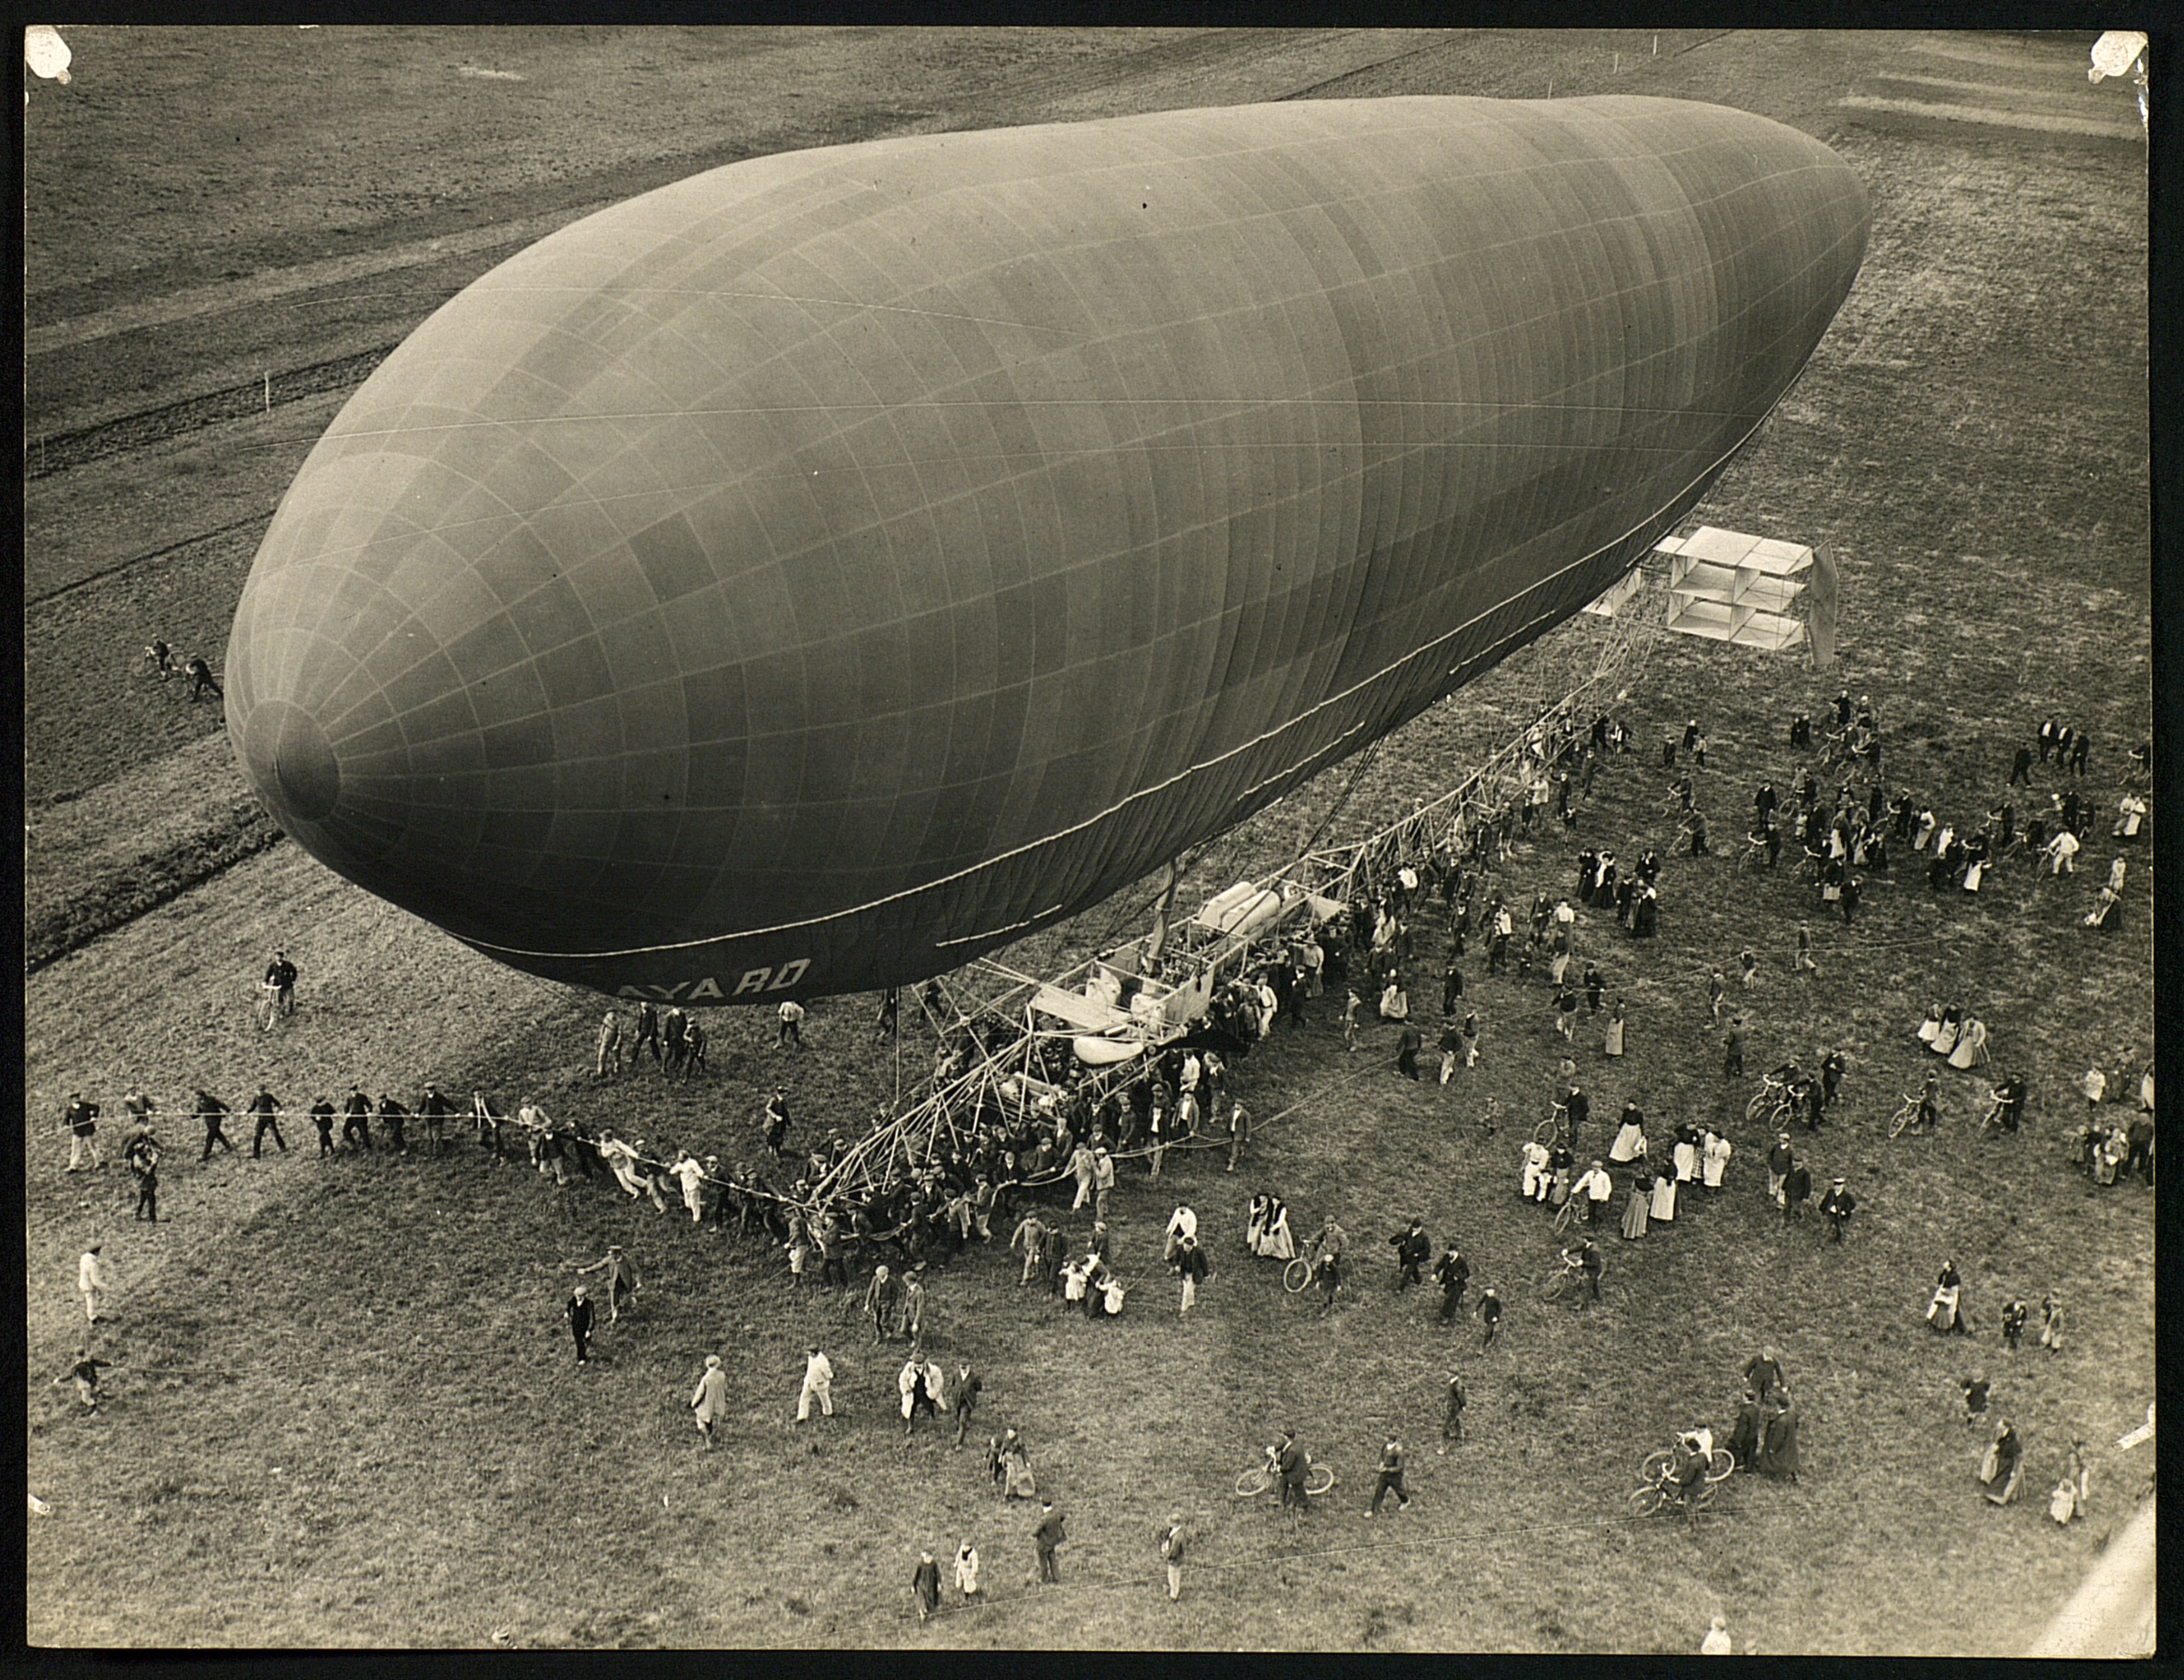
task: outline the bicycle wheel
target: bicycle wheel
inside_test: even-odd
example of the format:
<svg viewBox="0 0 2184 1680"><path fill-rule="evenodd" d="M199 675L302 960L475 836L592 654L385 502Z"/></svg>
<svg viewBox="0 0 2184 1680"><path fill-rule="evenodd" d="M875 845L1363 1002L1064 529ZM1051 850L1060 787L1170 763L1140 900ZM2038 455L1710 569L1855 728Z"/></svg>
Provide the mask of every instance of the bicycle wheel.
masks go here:
<svg viewBox="0 0 2184 1680"><path fill-rule="evenodd" d="M1636 1488L1629 1496L1627 1505L1632 1515L1642 1518L1649 1518L1656 1514L1667 1501L1668 1496L1659 1486L1650 1484Z"/></svg>
<svg viewBox="0 0 2184 1680"><path fill-rule="evenodd" d="M1725 1449L1716 1447L1713 1450L1705 1479L1709 1484L1716 1484L1727 1479L1734 1470L1734 1457Z"/></svg>
<svg viewBox="0 0 2184 1680"><path fill-rule="evenodd" d="M1272 1484L1272 1479L1265 1467L1262 1465L1248 1470L1238 1476L1235 1484L1235 1494L1241 1499L1253 1497L1266 1491Z"/></svg>
<svg viewBox="0 0 2184 1680"><path fill-rule="evenodd" d="M1335 1484L1337 1476L1331 1467L1315 1463L1308 1469L1305 1485L1307 1494L1316 1496L1324 1494L1331 1490Z"/></svg>
<svg viewBox="0 0 2184 1680"><path fill-rule="evenodd" d="M1574 1275L1566 1270L1558 1272L1551 1277L1543 1289L1543 1299L1550 1303L1558 1303L1567 1298L1572 1291L1575 1282Z"/></svg>
<svg viewBox="0 0 2184 1680"><path fill-rule="evenodd" d="M1765 1087L1748 1102L1746 1112L1747 1121L1757 1122L1771 1099L1769 1092Z"/></svg>
<svg viewBox="0 0 2184 1680"><path fill-rule="evenodd" d="M1312 1281L1312 1268L1309 1262L1302 1256L1297 1256L1288 1262L1282 1273L1282 1283L1286 1291L1293 1294L1303 1292Z"/></svg>
<svg viewBox="0 0 2184 1680"><path fill-rule="evenodd" d="M1534 1142L1545 1146L1551 1146L1559 1138L1560 1128L1551 1116L1543 1121L1536 1127L1533 1135Z"/></svg>
<svg viewBox="0 0 2184 1680"><path fill-rule="evenodd" d="M1915 1107L1907 1103L1892 1115L1887 1131L1887 1136L1892 1140L1901 1135L1916 1112Z"/></svg>
<svg viewBox="0 0 2184 1680"><path fill-rule="evenodd" d="M1651 1486L1658 1487L1669 1469L1672 1457L1671 1451L1663 1449L1652 1453L1642 1462L1639 1473L1642 1480Z"/></svg>
<svg viewBox="0 0 2184 1680"><path fill-rule="evenodd" d="M1577 1224L1580 1223L1585 1198L1573 1194L1555 1216L1554 1229L1558 1235L1565 1234Z"/></svg>

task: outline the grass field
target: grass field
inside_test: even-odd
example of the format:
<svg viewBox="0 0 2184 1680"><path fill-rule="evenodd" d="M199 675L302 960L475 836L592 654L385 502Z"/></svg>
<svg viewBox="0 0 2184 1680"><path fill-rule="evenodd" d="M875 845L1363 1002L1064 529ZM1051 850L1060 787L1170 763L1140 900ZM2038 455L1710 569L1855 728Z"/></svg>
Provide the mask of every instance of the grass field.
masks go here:
<svg viewBox="0 0 2184 1680"><path fill-rule="evenodd" d="M1856 923L1826 921L1785 869L1739 874L1728 857L1668 859L1660 939L1587 915L1583 949L1630 1005L1631 1054L1608 1063L1588 1022L1579 1058L1596 1142L1626 1095L1659 1134L1682 1116L1726 1117L1737 1152L1719 1201L1689 1199L1674 1225L1624 1243L1610 1233L1606 1302L1577 1312L1539 1303L1556 1240L1519 1199L1517 1145L1542 1111L1559 1042L1543 983L1466 969L1483 1064L1444 1090L1393 1073L1393 1029L1344 1055L1332 1003L1259 1046L1237 1081L1261 1117L1280 1116L1230 1178L1217 1157L1124 1180L1116 1198L1118 1261L1136 1285L1127 1315L1090 1324L1017 1291L1009 1255L973 1251L940 1272L930 1344L987 1384L973 1441L1012 1423L1069 1516L1060 1589L1029 1586L1031 1516L988 1490L976 1448L890 1414L899 1349L873 1350L852 1301L790 1285L785 1265L593 1186L557 1192L526 1168L444 1159L315 1161L301 1109L354 1080L412 1099L425 1079L747 1157L777 1078L801 1132L853 1124L914 1082L930 1048L915 1031L898 1066L870 1040L870 998L816 1005L801 1057L771 1048L771 1023L718 1015L709 1080L590 1079L588 997L496 968L280 845L224 855L246 832L229 764L175 696L128 693L146 614L193 613L208 641L230 605L255 533L239 530L167 563L103 568L242 520L308 428L243 422L163 516L157 490L174 445L127 451L32 487L31 588L89 580L32 608L32 921L73 947L27 980L27 1288L29 1485L55 1514L31 1520L26 1586L35 1644L230 1645L1102 1647L1685 1652L1727 1615L1739 1645L1765 1652L2006 1654L2024 1648L2126 1515L2143 1466L2106 1445L2142 1415L2154 1388L2152 1195L2095 1188L2066 1164L2087 1060L2151 1054L2151 856L2134 859L2120 931L2079 927L2111 848L2072 880L2006 865L1977 900L1934 893L1901 860ZM815 38L733 145L1322 91L1673 91L1754 106L1822 135L1859 169L1873 197L1864 274L1801 384L1703 510L1710 522L1834 544L1844 567L1843 670L1826 676L1711 645L1658 643L1618 708L1640 750L1612 762L1574 828L1520 846L1497 884L1566 892L1587 845L1667 853L1658 741L1690 715L1713 741L1701 775L1725 847L1760 777L1795 776L1784 728L1847 686L1872 695L1886 727L1890 786L1975 822L2000 791L2012 748L2059 710L2091 730L2093 791L2110 805L2127 746L2150 730L2144 180L2136 142L1837 102L1944 101L1903 76L2005 85L2035 117L2086 107L2082 42L2001 38L1042 35L976 56L900 36ZM582 119L603 128L594 149L557 166L546 129L513 119L493 177L436 179L424 99L346 228L306 235L274 167L235 166L233 232L196 232L158 210L63 286L79 248L44 208L30 222L34 328L216 283L238 250L282 251L286 261L428 239L436 192L449 225L544 212L718 158L623 124L616 101ZM1843 1247L1761 1200L1764 1141L1704 1016L1704 978L1748 947L1761 958L1750 1067L1840 1045L1852 1060L1846 1110L1810 1142L1816 1179L1846 1172L1861 1202ZM1505 670L1389 739L1351 785L1343 765L1208 849L1186 898L1280 864L1347 789L1334 835L1399 816L1500 741L1522 671ZM286 1156L198 1164L187 1123L170 1122L162 1224L133 1224L118 1171L70 1178L53 1121L72 1088L114 1112L133 1078L172 1109L206 1082L236 1103L265 1078L294 1116ZM1795 1486L1734 1478L1696 1529L1621 1517L1637 1463L1671 1430L1730 1414L1742 1359L1762 1341L1781 1351L1804 1411L1804 1474ZM496 57L489 37L390 37L355 90L418 88L421 65L508 69L532 79L460 85L480 99L595 72L692 77L681 49L608 33ZM1911 1029L1929 1003L1962 1003L1993 1029L1994 1071L2020 1070L2033 1087L2020 1136L1975 1141L1981 1075L1943 1073L1951 1119L1937 1139L1885 1141L1878 1123L1924 1070ZM1277 1189L1306 1222L1337 1211L1363 1263L1325 1321L1240 1243L1244 1204ZM1385 1240L1413 1212L1511 1304L1501 1337L1432 1324L1432 1303L1400 1297ZM97 1418L50 1385L83 1330L73 1258L99 1232L118 1280L111 1400ZM630 1243L647 1280L633 1315L576 1369L557 1319L573 1265ZM1293 1421L1340 1484L1299 1530L1230 1484L1279 1425ZM1987 1507L1955 1381L1981 1363L2030 1447L2024 1501ZM234 347L186 321L111 376L112 405L192 390ZM920 1628L907 1585L919 1546L945 1560L959 1538L984 1553L990 1601ZM1158 1232L1177 1201L1197 1207L1218 1268L1179 1320ZM1143 891L1004 954L1016 966L1054 965L1133 930ZM708 1351L724 1354L740 1407L723 1452L699 1452L684 1403ZM2071 1313L2070 1345L2008 1356L1995 1331L2000 1304L2055 1292ZM250 980L275 943L305 966L303 1012L261 1036L247 1021ZM2074 1433L2094 1458L2093 1513L2059 1530L2040 1496ZM1387 1522L1363 1516L1380 1441L1410 1448L1413 1509ZM1954 1255L1977 1335L1938 1340L1920 1322L1935 1271ZM835 1362L838 1417L790 1423L807 1340ZM1198 1527L1184 1598L1169 1606L1153 1549L1171 1509ZM1471 1388L1468 1443L1433 1450L1447 1374ZM126 490L123 534L102 539L67 515ZM296 155L329 156L350 115L299 124ZM81 350L33 355L33 408ZM100 156L93 131L54 166L74 180ZM1800 918L1810 921L1819 974L1791 967Z"/></svg>

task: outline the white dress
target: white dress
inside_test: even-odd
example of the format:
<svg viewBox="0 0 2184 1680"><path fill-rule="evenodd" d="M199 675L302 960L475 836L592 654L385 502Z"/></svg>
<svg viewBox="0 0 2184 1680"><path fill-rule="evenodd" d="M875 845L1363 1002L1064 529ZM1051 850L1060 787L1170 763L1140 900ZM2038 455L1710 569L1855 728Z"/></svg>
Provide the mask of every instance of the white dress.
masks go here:
<svg viewBox="0 0 2184 1680"><path fill-rule="evenodd" d="M1655 1179L1652 1193L1650 1217L1654 1223L1671 1223L1675 1217L1677 1186L1676 1178L1671 1173L1662 1173Z"/></svg>

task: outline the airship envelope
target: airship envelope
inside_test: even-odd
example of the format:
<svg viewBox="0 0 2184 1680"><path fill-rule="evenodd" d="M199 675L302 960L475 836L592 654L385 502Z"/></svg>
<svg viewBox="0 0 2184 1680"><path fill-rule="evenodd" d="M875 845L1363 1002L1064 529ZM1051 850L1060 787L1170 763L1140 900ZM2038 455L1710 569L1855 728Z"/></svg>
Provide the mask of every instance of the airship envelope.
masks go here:
<svg viewBox="0 0 2184 1680"><path fill-rule="evenodd" d="M227 659L229 731L249 780L288 833L334 870L504 962L557 980L688 1002L771 1002L912 982L1092 904L1394 727L1583 607L1681 519L1797 377L1854 280L1866 236L1866 193L1842 160L1808 135L1746 113L1675 100L1407 98L1244 106L872 142L752 159L653 192L569 225L486 274L423 323L360 388L313 450L273 519L240 601Z"/></svg>

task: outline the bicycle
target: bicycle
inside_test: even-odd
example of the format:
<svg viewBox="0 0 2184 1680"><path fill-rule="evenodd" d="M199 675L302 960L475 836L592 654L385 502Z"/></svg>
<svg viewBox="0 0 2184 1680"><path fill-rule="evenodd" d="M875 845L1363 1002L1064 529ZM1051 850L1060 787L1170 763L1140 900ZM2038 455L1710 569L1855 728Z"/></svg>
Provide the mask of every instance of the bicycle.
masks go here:
<svg viewBox="0 0 2184 1680"><path fill-rule="evenodd" d="M1235 1484L1235 1494L1237 1498L1253 1498L1278 1485L1280 1478L1275 1455L1269 1453L1260 1463L1238 1476ZM1313 1462L1307 1454L1305 1489L1308 1496L1320 1496L1330 1491L1336 1483L1336 1475L1331 1467Z"/></svg>
<svg viewBox="0 0 2184 1680"><path fill-rule="evenodd" d="M1797 1104L1790 1098L1784 1097L1777 1100L1772 1109L1758 1118L1762 1125L1774 1130L1787 1129L1791 1121L1798 1117L1801 1111Z"/></svg>
<svg viewBox="0 0 2184 1680"><path fill-rule="evenodd" d="M270 1031L279 1015L279 987L261 982L258 987L259 997L253 1010L261 1031Z"/></svg>
<svg viewBox="0 0 2184 1680"><path fill-rule="evenodd" d="M1746 846L1739 855L1734 868L1739 873L1748 866L1755 870L1768 868L1768 855L1765 840L1747 834Z"/></svg>
<svg viewBox="0 0 2184 1680"><path fill-rule="evenodd" d="M1282 1284L1286 1292L1292 1294L1302 1293L1310 1285L1312 1280L1312 1267L1309 1258L1300 1255L1292 1258L1285 1266L1282 1274Z"/></svg>
<svg viewBox="0 0 2184 1680"><path fill-rule="evenodd" d="M1534 1142L1551 1148L1558 1143L1566 1143L1570 1138L1569 1111L1566 1102L1556 1101L1551 1104L1550 1115L1536 1127L1533 1135Z"/></svg>
<svg viewBox="0 0 2184 1680"><path fill-rule="evenodd" d="M1564 1235L1587 1223L1588 1196L1573 1192L1554 1217L1553 1228L1557 1235Z"/></svg>
<svg viewBox="0 0 2184 1680"><path fill-rule="evenodd" d="M1650 1454L1640 1466L1641 1486L1632 1492L1627 1502L1633 1515L1642 1518L1652 1516L1671 1505L1682 1505L1688 1517L1709 1505L1734 1468L1734 1457L1723 1448L1713 1449L1705 1475L1690 1491L1689 1498L1673 1478L1674 1453L1666 1448Z"/></svg>
<svg viewBox="0 0 2184 1680"><path fill-rule="evenodd" d="M1897 1111L1891 1116L1886 1126L1886 1136L1891 1139L1898 1137L1908 1128L1919 1125L1923 1097L1919 1093L1907 1093Z"/></svg>
<svg viewBox="0 0 2184 1680"><path fill-rule="evenodd" d="M1549 1303L1556 1303L1577 1298L1587 1287L1582 1262L1575 1257L1565 1254L1557 1269L1551 1274L1542 1291L1542 1299Z"/></svg>
<svg viewBox="0 0 2184 1680"><path fill-rule="evenodd" d="M1748 1122L1759 1122L1763 1115L1772 1113L1781 1114L1790 1108L1788 1081L1769 1073L1762 1076L1761 1088L1747 1104L1746 1117Z"/></svg>

